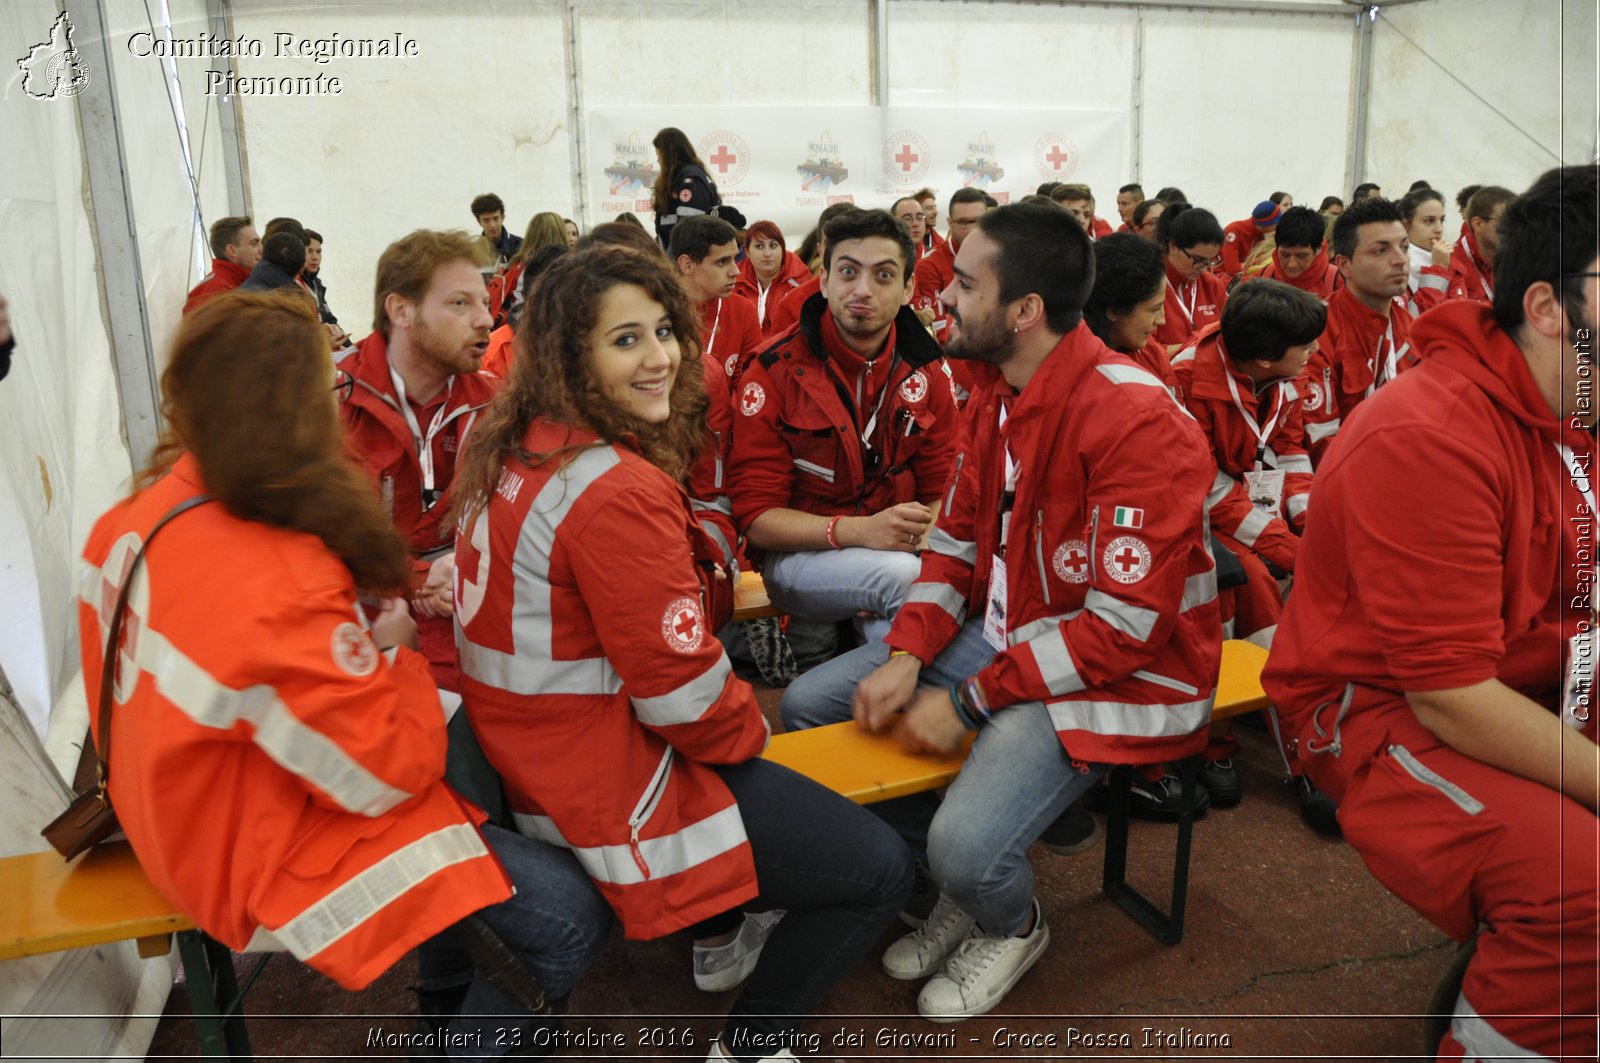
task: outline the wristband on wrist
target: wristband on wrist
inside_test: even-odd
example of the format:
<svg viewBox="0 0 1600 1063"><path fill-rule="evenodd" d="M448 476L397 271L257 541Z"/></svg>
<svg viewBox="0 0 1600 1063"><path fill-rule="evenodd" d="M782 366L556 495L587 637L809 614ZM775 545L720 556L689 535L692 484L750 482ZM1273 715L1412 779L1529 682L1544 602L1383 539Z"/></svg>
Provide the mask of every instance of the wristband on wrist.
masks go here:
<svg viewBox="0 0 1600 1063"><path fill-rule="evenodd" d="M992 718L992 710L975 676L966 678L962 684L964 699L976 718L983 723L989 722Z"/></svg>
<svg viewBox="0 0 1600 1063"><path fill-rule="evenodd" d="M889 655L890 659L904 655L911 655L910 651L902 649L893 649Z"/></svg>
<svg viewBox="0 0 1600 1063"><path fill-rule="evenodd" d="M825 535L827 543L831 549L837 550L842 548L842 545L836 536L836 526L843 517L842 515L836 515L830 519L826 527Z"/></svg>
<svg viewBox="0 0 1600 1063"><path fill-rule="evenodd" d="M978 730L979 724L969 712L964 703L961 683L952 684L948 691L955 713L966 730L973 731Z"/></svg>

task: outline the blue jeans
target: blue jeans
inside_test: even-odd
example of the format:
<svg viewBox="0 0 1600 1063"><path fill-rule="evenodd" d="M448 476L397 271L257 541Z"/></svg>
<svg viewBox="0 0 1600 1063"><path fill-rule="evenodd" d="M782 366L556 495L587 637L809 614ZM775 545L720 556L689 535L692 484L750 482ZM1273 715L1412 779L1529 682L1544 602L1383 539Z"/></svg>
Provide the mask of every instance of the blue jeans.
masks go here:
<svg viewBox="0 0 1600 1063"><path fill-rule="evenodd" d="M776 1054L776 1048L757 1049L749 1046L783 1044L824 995L861 960L902 908L909 895L913 880L910 852L890 828L849 800L782 766L758 759L714 769L733 793L751 846L760 896L747 906L754 909L784 909L788 913L775 927L754 970L729 1013L721 1042L731 1055L752 1059Z"/></svg>
<svg viewBox="0 0 1600 1063"><path fill-rule="evenodd" d="M786 613L807 619L828 622L856 619L858 613L867 612L879 617L858 625L868 642L881 642L912 583L920 573L921 563L918 554L853 547L840 550L769 553L761 568L771 602Z"/></svg>
<svg viewBox="0 0 1600 1063"><path fill-rule="evenodd" d="M1104 775L1109 765L1074 762L1063 748L1043 702L1026 702L995 711L993 720L980 731L966 761L927 826L927 851L932 874L939 887L975 919L984 933L996 936L1014 934L1027 922L1035 878L1025 853L1048 825ZM865 645L801 676L785 693L782 709L785 727L796 729L847 720L856 685L889 657L886 645ZM977 672L994 658L994 650L983 636L981 620L971 620L921 674L922 684L946 687ZM915 817L928 806L908 798L873 806L914 844L917 833Z"/></svg>
<svg viewBox="0 0 1600 1063"><path fill-rule="evenodd" d="M612 911L571 852L486 823L481 829L484 838L505 869L517 891L513 897L476 913L519 958L538 980L548 1000L566 997L602 948L612 924ZM471 982L458 1017L449 1024L449 1033L463 1037L451 1046L451 1058L492 1059L506 1055L514 1046L496 1032L514 1029L518 1022L505 1020L504 1016L525 1016L527 1012L473 968L465 950L455 939L453 927L418 947L419 984L423 990L438 990Z"/></svg>

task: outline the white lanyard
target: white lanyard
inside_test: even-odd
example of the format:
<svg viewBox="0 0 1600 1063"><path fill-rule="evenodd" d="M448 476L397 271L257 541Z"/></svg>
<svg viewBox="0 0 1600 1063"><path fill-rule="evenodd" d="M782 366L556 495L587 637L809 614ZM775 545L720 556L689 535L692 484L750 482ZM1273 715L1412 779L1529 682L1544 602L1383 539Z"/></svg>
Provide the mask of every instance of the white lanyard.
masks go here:
<svg viewBox="0 0 1600 1063"><path fill-rule="evenodd" d="M424 509L430 508L437 499L432 448L433 440L445 423L449 395L453 387L453 378L448 379L445 388L446 401L441 403L433 418L428 431L424 434L408 400L403 380L391 362L389 369L391 378L398 400L398 404L412 434L423 477L423 499Z"/></svg>
<svg viewBox="0 0 1600 1063"><path fill-rule="evenodd" d="M1192 291L1187 307L1183 302L1182 289L1173 286L1169 277L1166 278L1168 288L1174 292L1179 308L1183 311L1188 323L1192 329L1194 322L1194 312L1198 297L1198 280L1192 282Z"/></svg>
<svg viewBox="0 0 1600 1063"><path fill-rule="evenodd" d="M1019 475L1019 466L1013 457L1009 447L1009 442L1004 442L1005 475L1005 491L1010 493L1015 491ZM1008 417L1008 408L1003 402L1000 407L998 422L1001 437L1004 441L1003 429Z"/></svg>
<svg viewBox="0 0 1600 1063"><path fill-rule="evenodd" d="M1467 244L1467 258L1477 275L1487 297L1492 301L1493 297L1492 286L1484 276L1477 264L1477 259L1470 236L1463 239Z"/></svg>
<svg viewBox="0 0 1600 1063"><path fill-rule="evenodd" d="M712 327L706 345L704 356L708 358L712 356L719 328L723 300L719 298L716 302L716 310Z"/></svg>
<svg viewBox="0 0 1600 1063"><path fill-rule="evenodd" d="M1268 445L1268 441L1275 429L1287 402L1283 392L1286 381L1278 380L1276 389L1277 393L1273 415L1263 429L1258 422L1245 408L1222 344L1218 342L1218 353L1223 365L1224 375L1229 387L1233 402L1258 443L1255 461L1256 470L1260 470Z"/></svg>
<svg viewBox="0 0 1600 1063"><path fill-rule="evenodd" d="M1373 384L1367 393L1369 397L1377 387L1395 378L1399 370L1399 360L1409 349L1409 343L1403 345L1398 351L1395 347L1393 332L1393 309L1391 306L1384 336L1380 336L1375 351L1376 370Z"/></svg>
<svg viewBox="0 0 1600 1063"><path fill-rule="evenodd" d="M1592 515L1597 514L1596 500L1589 474L1579 462L1572 449L1563 444L1555 443L1556 448L1561 455L1569 471L1574 486L1580 491Z"/></svg>
<svg viewBox="0 0 1600 1063"><path fill-rule="evenodd" d="M898 357L897 353L892 355L879 397L871 416L862 431L861 439L865 450L870 453L873 449L871 438L875 431L879 417L887 397ZM873 361L867 360L862 374L858 376L857 389L857 404L859 409L863 397L866 375L872 373Z"/></svg>

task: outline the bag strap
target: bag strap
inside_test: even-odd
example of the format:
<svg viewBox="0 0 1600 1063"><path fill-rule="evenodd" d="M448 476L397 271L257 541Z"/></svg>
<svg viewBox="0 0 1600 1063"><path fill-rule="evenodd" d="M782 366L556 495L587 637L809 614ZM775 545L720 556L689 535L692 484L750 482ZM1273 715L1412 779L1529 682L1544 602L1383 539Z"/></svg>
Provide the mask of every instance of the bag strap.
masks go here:
<svg viewBox="0 0 1600 1063"><path fill-rule="evenodd" d="M98 701L98 722L94 744L97 762L97 787L105 797L109 774L110 717L113 703L113 677L117 666L116 657L120 643L123 622L132 584L146 551L156 535L164 526L183 513L213 500L210 495L200 494L180 502L170 510L152 527L128 568L111 620L102 669Z"/></svg>

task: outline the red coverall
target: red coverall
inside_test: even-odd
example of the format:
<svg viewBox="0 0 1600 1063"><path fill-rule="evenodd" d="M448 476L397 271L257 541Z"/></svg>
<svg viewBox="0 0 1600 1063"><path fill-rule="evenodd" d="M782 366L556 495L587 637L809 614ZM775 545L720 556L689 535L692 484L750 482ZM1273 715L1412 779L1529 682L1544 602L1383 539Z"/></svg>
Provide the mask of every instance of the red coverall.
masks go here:
<svg viewBox="0 0 1600 1063"><path fill-rule="evenodd" d="M1529 372L1525 356L1480 305L1452 303L1429 312L1415 327L1423 362L1368 402L1317 476L1318 503L1310 517L1292 593L1263 680L1315 783L1337 801L1344 835L1383 884L1459 942L1484 924L1440 1058L1485 1058L1534 1053L1549 1059L1595 1059L1600 891L1596 814L1562 793L1458 752L1421 723L1405 694L1466 687L1494 678L1558 714L1570 660L1567 638L1584 626L1592 631L1594 512L1558 447L1567 447L1583 473L1592 470L1594 437L1557 419ZM1569 722L1595 738L1593 705Z"/></svg>

